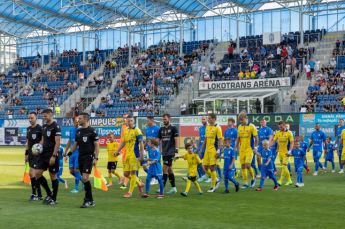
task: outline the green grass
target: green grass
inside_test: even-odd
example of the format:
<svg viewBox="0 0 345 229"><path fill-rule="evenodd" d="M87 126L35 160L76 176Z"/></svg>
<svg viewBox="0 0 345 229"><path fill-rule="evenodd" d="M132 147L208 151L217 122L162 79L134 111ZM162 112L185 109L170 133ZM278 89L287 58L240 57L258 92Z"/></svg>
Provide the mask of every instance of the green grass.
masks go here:
<svg viewBox="0 0 345 229"><path fill-rule="evenodd" d="M60 187L57 206L46 206L39 203L29 203L27 200L30 194L30 187L25 185L21 182L24 167L23 162L24 147L1 147L0 152L0 228L89 228L97 226L101 228L227 228L334 228L343 228L344 220L341 215L345 209L344 193L345 187L344 175L327 173L314 177L310 175L304 176L305 188L298 189L291 187L283 187L278 191L273 191L273 183L267 180L264 192L259 193L252 190L242 190L238 193L223 194L223 183L217 193L206 193L202 196L194 195L196 189L192 186L189 198L184 198L179 195L168 196L164 199L159 200L154 198L141 199L135 191L133 199L122 199L123 191L119 189L115 180L114 185L107 193L94 189L94 197L97 203L96 207L88 209L79 209L84 193L72 194L61 185ZM185 186L180 177L186 173L184 161L178 161L174 166L177 176L177 185L178 191L183 191ZM102 149L99 166L102 171L106 176L106 152ZM67 165L65 165L63 176L67 178L71 187L73 182L72 178L68 173ZM204 182L202 186L205 192L208 187ZM157 186L153 186L151 190L156 191Z"/></svg>

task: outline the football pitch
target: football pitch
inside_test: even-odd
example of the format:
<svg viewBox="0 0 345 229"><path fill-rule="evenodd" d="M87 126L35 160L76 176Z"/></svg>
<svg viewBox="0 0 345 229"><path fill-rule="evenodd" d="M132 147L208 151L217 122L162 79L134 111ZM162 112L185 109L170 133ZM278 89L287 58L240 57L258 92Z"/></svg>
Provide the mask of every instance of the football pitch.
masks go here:
<svg viewBox="0 0 345 229"><path fill-rule="evenodd" d="M68 171L68 164L64 165L63 177L67 179L70 187L66 190L61 183L59 189L58 204L54 206L46 206L39 202L29 203L28 199L31 192L30 186L22 184L22 180L24 169L24 147L8 147L0 146L0 228L140 228L294 228L343 228L345 223L342 215L345 210L345 174L333 174L329 171L325 174L320 172L318 177L304 174L305 188L298 188L282 186L278 191L273 191L273 182L267 179L264 191L257 193L254 189L242 190L235 194L233 185L230 194L223 194L224 189L223 181L216 193L206 193L210 184L202 183L204 194L200 196L196 194L196 188L192 185L188 198L180 196L179 192L184 191L185 184L181 177L186 175L186 163L181 159L173 165L176 174L178 194L166 196L163 200L152 197L145 199L140 198L136 189L132 199L121 198L125 191L120 190L114 178L114 186L107 192L93 189L96 206L88 209L79 209L85 193L81 191L77 194L70 193L74 181ZM105 177L107 176L106 163L106 151L102 149L100 155L99 167ZM151 187L152 194L158 189L157 185ZM144 175L142 169L139 174ZM171 186L168 182L167 189ZM45 173L47 180L49 175ZM296 179L295 173L292 179ZM315 167L310 163L311 168Z"/></svg>

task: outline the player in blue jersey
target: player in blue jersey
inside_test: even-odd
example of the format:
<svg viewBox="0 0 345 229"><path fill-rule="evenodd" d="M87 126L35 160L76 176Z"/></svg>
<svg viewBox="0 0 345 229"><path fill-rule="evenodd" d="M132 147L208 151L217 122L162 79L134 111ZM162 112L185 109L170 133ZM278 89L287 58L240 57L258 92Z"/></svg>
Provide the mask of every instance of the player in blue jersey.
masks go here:
<svg viewBox="0 0 345 229"><path fill-rule="evenodd" d="M308 143L305 141L305 137L304 135L300 135L299 138L300 148L303 149L304 153L306 155L308 147ZM304 169L305 169L307 174L309 174L310 170L310 168L308 166L307 157L305 156L304 163Z"/></svg>
<svg viewBox="0 0 345 229"><path fill-rule="evenodd" d="M342 161L342 153L343 145L341 140L341 136L342 130L345 130L344 120L343 119L339 119L339 123L336 129L336 131L335 135L336 139L335 144L338 146L337 151L339 162L339 167L340 169L339 174L340 174L344 173Z"/></svg>
<svg viewBox="0 0 345 229"><path fill-rule="evenodd" d="M148 116L147 118L147 122L145 134L146 138L146 147L147 151L150 151L150 147L149 144L148 145L150 139L158 139L158 134L160 127L156 125L155 126L154 117L152 116ZM158 184L158 180L154 177L151 180L151 185L153 185ZM147 173L148 173L148 170L146 169L143 170ZM145 163L144 161L142 164L142 166L144 162Z"/></svg>
<svg viewBox="0 0 345 229"><path fill-rule="evenodd" d="M272 153L272 160L274 171L274 175L277 175L278 171L276 167L275 162L277 157L278 149L278 144L276 141L270 148L270 149ZM274 137L274 134L273 135Z"/></svg>
<svg viewBox="0 0 345 229"><path fill-rule="evenodd" d="M160 159L162 157L158 148L159 144L159 141L155 138L150 138L147 142L148 146L149 146L148 150L148 154L147 163L145 163L144 167L148 166L147 173L145 188L145 194L141 197L145 198L149 197L150 185L151 179L153 178L157 179L160 188L159 189L159 194L156 198L163 198L164 196L164 192L163 175L161 163Z"/></svg>
<svg viewBox="0 0 345 229"><path fill-rule="evenodd" d="M297 140L294 145L294 149L292 150L290 154L288 152L288 156L293 156L294 158L295 171L297 174L297 181L295 185L297 187L303 187L304 185L302 175L303 170L304 166L304 159L306 155L305 154L304 150L300 147L300 144Z"/></svg>
<svg viewBox="0 0 345 229"><path fill-rule="evenodd" d="M325 162L324 160L324 165L323 170L326 171L327 169L327 162L331 162L332 166L332 173L336 172L335 171L334 154L334 150L336 150L336 147L334 143L332 143L331 138L332 137L327 137L326 141L327 143L327 152L325 152L324 156Z"/></svg>
<svg viewBox="0 0 345 229"><path fill-rule="evenodd" d="M239 184L237 180L236 182L235 175L236 170L235 163L237 156L237 154L233 147L231 146L232 144L231 138L225 138L224 143L224 147L223 154L224 162L223 171L224 177L225 193L229 193L229 181L230 181L235 185L235 189L237 193L239 190Z"/></svg>
<svg viewBox="0 0 345 229"><path fill-rule="evenodd" d="M259 141L258 146L258 151L257 160L258 168L261 168L261 159L259 155L260 155L262 150L264 150L262 143L265 139L266 140L270 143L272 141L273 137L273 130L269 127L267 127L267 123L265 119L263 119L260 121L260 125L261 125L258 131L258 137ZM258 178L260 178L260 174L258 172L257 177ZM254 158L254 162L255 164L255 160Z"/></svg>
<svg viewBox="0 0 345 229"><path fill-rule="evenodd" d="M79 182L80 182L82 178L79 170L78 159L79 155L78 148L73 152L69 151L72 147L74 144L76 137L76 133L79 125L77 117L75 117L74 122L74 127L71 128L69 132L69 139L66 145L64 153L64 156L67 156L65 161L66 163L69 158L69 166L70 174L74 176L75 178L75 183L74 188L70 191L73 193L78 193Z"/></svg>
<svg viewBox="0 0 345 229"><path fill-rule="evenodd" d="M68 188L68 185L66 180L61 177L63 172L63 163L64 157L63 159L64 150L62 146L60 146L58 152L59 169L58 173L57 174L57 178L59 182L64 184L66 189Z"/></svg>
<svg viewBox="0 0 345 229"><path fill-rule="evenodd" d="M199 156L200 159L203 160L205 151L205 149L202 149L205 139L206 128L207 124L207 118L206 116L202 116L201 121L202 121L202 125L199 129L199 142L197 148L197 152ZM198 165L197 168L199 178L198 181L199 182L205 181L205 180L209 183L211 182L211 178L207 179L207 175L206 175L202 165Z"/></svg>
<svg viewBox="0 0 345 229"><path fill-rule="evenodd" d="M324 152L327 153L327 146L326 137L325 133L321 130L321 127L319 123L316 123L315 126L315 131L312 132L310 140L310 144L308 150L309 152L312 146L313 148L313 157L315 165L315 170L313 174L315 176L319 175L318 174L318 169L323 167L320 161L321 155L322 157L323 143L325 144Z"/></svg>
<svg viewBox="0 0 345 229"><path fill-rule="evenodd" d="M256 191L262 191L264 186L265 179L268 177L273 180L274 184L274 190L278 190L280 188L279 187L276 176L274 174L274 168L273 164L274 164L272 152L270 148L269 147L269 140L266 139L261 142L262 146L262 148L260 152L258 152L258 154L262 160L261 169L261 174L260 185L257 189L256 187Z"/></svg>
<svg viewBox="0 0 345 229"><path fill-rule="evenodd" d="M235 125L235 119L231 118L228 118L228 127L225 131L224 136L224 138L229 138L230 140L231 147L235 149L236 142L237 136L238 138L238 133L237 129ZM237 178L240 172L240 171L236 169L235 174L235 178ZM237 153L236 151L236 153L236 161L238 156Z"/></svg>

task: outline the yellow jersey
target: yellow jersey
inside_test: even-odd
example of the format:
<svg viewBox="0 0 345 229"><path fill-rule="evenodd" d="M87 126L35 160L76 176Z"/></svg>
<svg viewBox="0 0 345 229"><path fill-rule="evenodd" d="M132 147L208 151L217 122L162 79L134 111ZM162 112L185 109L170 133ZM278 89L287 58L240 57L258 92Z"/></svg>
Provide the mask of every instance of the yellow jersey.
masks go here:
<svg viewBox="0 0 345 229"><path fill-rule="evenodd" d="M127 125L125 124L123 124L121 129L121 133L120 142L121 144L124 140L124 133L126 128L127 130ZM126 158L126 147L123 147L121 151L122 155L122 161L124 162Z"/></svg>
<svg viewBox="0 0 345 229"><path fill-rule="evenodd" d="M242 124L238 126L238 135L240 147L240 151L251 149L252 149L252 140L254 136L255 138L258 134L257 128L252 124L244 125L242 125Z"/></svg>
<svg viewBox="0 0 345 229"><path fill-rule="evenodd" d="M201 164L202 162L198 155L194 153L186 153L183 157L183 159L187 161L188 165L188 176L192 177L197 176L197 168L198 164Z"/></svg>
<svg viewBox="0 0 345 229"><path fill-rule="evenodd" d="M206 139L206 143L205 152L212 152L212 151L216 152L216 148L218 145L218 141L223 138L222 133L220 126L216 125L212 126L208 125L206 127L205 135Z"/></svg>
<svg viewBox="0 0 345 229"><path fill-rule="evenodd" d="M291 131L277 131L275 135L274 136L274 140L277 141L278 145L278 147L277 152L280 154L285 154L289 151L288 148L289 143L290 143L294 141L294 139L293 135Z"/></svg>
<svg viewBox="0 0 345 229"><path fill-rule="evenodd" d="M125 142L126 158L126 159L135 158L139 158L140 154L139 149L139 144L143 139L143 135L140 129L136 127L132 128L127 127L129 128L124 129L123 140Z"/></svg>
<svg viewBox="0 0 345 229"><path fill-rule="evenodd" d="M109 142L107 145L108 158L108 162L116 162L118 161L118 157L116 156L114 156L114 154L117 150L119 146L119 143L115 141L113 142Z"/></svg>
<svg viewBox="0 0 345 229"><path fill-rule="evenodd" d="M345 153L345 128L343 131L342 129L341 135L341 139L343 147L342 149L342 153ZM343 158L342 160L344 160Z"/></svg>

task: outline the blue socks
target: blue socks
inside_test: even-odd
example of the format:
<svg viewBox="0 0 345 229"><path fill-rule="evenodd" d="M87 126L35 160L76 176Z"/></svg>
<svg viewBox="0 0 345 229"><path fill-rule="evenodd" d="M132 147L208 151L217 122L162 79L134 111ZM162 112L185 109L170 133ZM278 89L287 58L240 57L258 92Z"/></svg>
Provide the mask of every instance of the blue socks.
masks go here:
<svg viewBox="0 0 345 229"><path fill-rule="evenodd" d="M221 170L219 166L215 166L215 169L217 173L219 179L223 178L222 177L222 175Z"/></svg>
<svg viewBox="0 0 345 229"><path fill-rule="evenodd" d="M205 175L205 173L201 164L200 163L197 167L197 169L199 177L201 177Z"/></svg>
<svg viewBox="0 0 345 229"><path fill-rule="evenodd" d="M75 171L74 173L73 171L73 175L75 178L75 185L74 189L77 190L78 190L79 182L80 182L82 178L80 172L79 171Z"/></svg>

